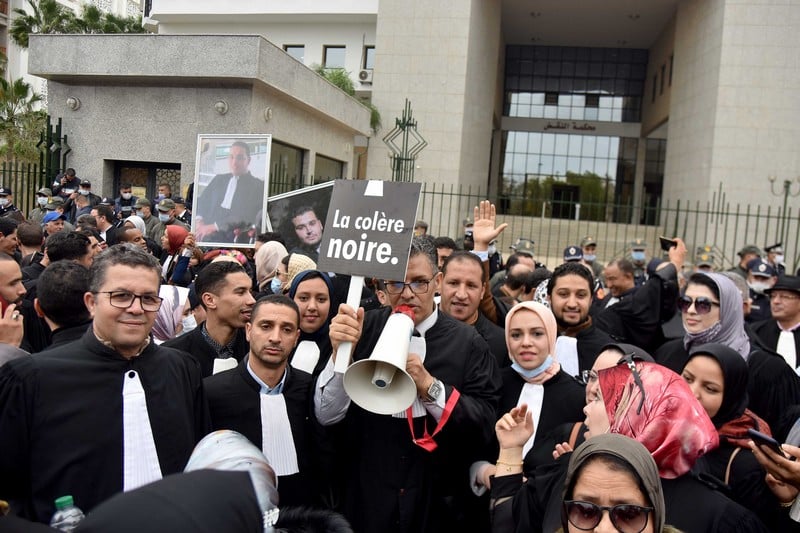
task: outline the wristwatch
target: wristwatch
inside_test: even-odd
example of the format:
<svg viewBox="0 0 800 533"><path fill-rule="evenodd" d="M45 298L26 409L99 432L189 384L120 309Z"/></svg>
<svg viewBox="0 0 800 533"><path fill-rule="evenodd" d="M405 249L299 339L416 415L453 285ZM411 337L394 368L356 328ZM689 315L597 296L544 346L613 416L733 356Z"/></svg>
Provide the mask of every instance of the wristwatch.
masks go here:
<svg viewBox="0 0 800 533"><path fill-rule="evenodd" d="M424 400L428 402L435 402L438 397L442 392L444 390L444 386L442 382L438 380L434 380L429 387L427 391L426 396Z"/></svg>

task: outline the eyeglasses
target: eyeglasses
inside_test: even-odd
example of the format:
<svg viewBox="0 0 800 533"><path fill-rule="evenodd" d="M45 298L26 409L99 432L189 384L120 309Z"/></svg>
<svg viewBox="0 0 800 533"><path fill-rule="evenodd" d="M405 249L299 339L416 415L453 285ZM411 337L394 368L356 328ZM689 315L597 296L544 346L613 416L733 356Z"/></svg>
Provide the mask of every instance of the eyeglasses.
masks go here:
<svg viewBox="0 0 800 533"><path fill-rule="evenodd" d="M153 312L159 310L163 299L156 295L139 295L126 291L101 291L94 294L108 294L110 303L114 307L122 309L128 309L138 297L140 301L141 306L144 311Z"/></svg>
<svg viewBox="0 0 800 533"><path fill-rule="evenodd" d="M715 302L706 297L699 297L694 299L685 295L678 298L677 305L678 309L685 314L694 303L696 313L700 315L708 314L711 310L713 305L719 307L719 302Z"/></svg>
<svg viewBox="0 0 800 533"><path fill-rule="evenodd" d="M598 376L597 372L593 370L584 370L580 372L580 381L584 386L597 380Z"/></svg>
<svg viewBox="0 0 800 533"><path fill-rule="evenodd" d="M386 292L393 294L401 294L407 286L413 294L421 294L427 292L429 285L433 278L429 280L423 281L414 281L407 283L396 281L385 281Z"/></svg>
<svg viewBox="0 0 800 533"><path fill-rule="evenodd" d="M768 294L770 300L780 299L790 301L800 299L800 295L786 292L781 292L774 290Z"/></svg>
<svg viewBox="0 0 800 533"><path fill-rule="evenodd" d="M649 513L653 511L654 507L646 507L630 504L621 504L613 506L601 506L589 502L573 500L565 500L563 504L563 511L570 523L578 529L586 531L594 529L602 520L603 511L608 511L613 526L622 533L639 533L647 527Z"/></svg>

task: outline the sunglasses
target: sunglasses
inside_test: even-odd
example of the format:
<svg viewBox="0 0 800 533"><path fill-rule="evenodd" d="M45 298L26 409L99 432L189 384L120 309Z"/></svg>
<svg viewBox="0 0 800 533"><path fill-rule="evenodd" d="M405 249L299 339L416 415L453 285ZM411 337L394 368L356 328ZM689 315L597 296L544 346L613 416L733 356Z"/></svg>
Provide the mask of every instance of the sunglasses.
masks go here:
<svg viewBox="0 0 800 533"><path fill-rule="evenodd" d="M719 302L715 302L706 297L700 297L693 299L688 296L684 295L678 298L677 305L678 309L683 313L686 313L693 304L697 314L701 315L708 314L711 310L713 306L719 307Z"/></svg>
<svg viewBox="0 0 800 533"><path fill-rule="evenodd" d="M563 505L563 512L570 524L579 529L586 531L594 529L601 522L604 511L608 511L611 522L617 531L624 533L639 533L644 530L648 522L648 516L655 508L629 504L623 504L612 506L601 506L589 502L573 500L564 500Z"/></svg>

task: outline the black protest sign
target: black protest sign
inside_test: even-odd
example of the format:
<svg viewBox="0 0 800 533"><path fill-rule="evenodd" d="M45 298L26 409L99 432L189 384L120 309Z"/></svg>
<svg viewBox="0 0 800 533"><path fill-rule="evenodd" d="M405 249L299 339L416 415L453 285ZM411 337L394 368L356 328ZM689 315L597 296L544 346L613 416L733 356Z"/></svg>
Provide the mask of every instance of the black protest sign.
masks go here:
<svg viewBox="0 0 800 533"><path fill-rule="evenodd" d="M419 183L386 182L374 180L337 180L334 186L319 253L318 269L325 271L394 280L404 280L421 187Z"/></svg>

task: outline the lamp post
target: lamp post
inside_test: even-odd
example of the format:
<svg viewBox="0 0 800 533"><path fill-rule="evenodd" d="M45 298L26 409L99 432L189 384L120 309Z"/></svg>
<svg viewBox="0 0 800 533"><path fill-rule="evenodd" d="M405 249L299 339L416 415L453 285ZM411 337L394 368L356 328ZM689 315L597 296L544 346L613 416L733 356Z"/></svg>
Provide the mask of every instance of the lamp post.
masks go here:
<svg viewBox="0 0 800 533"><path fill-rule="evenodd" d="M782 185L782 193L780 189L776 190L775 185L777 177L772 175L768 177L772 194L779 197L779 196L783 195L783 204L781 218L780 242L785 242L786 235L785 233L788 216L787 210L788 198L800 195L800 186L796 193L792 193L791 189L793 182L790 180L783 180ZM795 180L800 184L800 176Z"/></svg>

